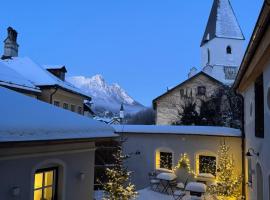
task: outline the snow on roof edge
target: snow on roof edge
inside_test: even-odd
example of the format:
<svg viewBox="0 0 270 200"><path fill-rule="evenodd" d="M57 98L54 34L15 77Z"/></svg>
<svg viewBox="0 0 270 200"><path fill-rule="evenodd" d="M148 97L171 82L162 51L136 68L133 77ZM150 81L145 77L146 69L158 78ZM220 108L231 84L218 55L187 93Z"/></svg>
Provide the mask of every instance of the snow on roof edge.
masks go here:
<svg viewBox="0 0 270 200"><path fill-rule="evenodd" d="M225 127L205 126L185 126L155 125L113 125L113 129L114 128L116 133L128 133L149 134L166 134L187 135L198 135L213 136L234 137L241 137L241 130L232 128Z"/></svg>
<svg viewBox="0 0 270 200"><path fill-rule="evenodd" d="M3 113L0 117L0 142L36 141L66 140L78 139L113 138L118 136L113 128L113 127L78 114L54 106L36 99L11 90L4 87L0 87L1 102L0 109ZM10 106L14 106L13 112L9 111Z"/></svg>

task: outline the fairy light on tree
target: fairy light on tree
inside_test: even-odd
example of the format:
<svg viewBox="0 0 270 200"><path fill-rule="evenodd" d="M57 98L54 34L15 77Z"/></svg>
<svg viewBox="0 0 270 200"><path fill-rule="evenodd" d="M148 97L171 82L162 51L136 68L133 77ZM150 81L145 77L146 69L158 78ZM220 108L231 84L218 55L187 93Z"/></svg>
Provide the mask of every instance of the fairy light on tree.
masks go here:
<svg viewBox="0 0 270 200"><path fill-rule="evenodd" d="M131 172L128 171L126 167L124 167L124 160L129 157L124 155L123 156L121 148L114 154L115 162L115 166L111 169L107 168L106 171L106 175L108 179L108 181L107 182L103 184L104 194L103 200L127 200L134 199L137 195L137 193L135 189L135 185L131 184L130 182L130 178Z"/></svg>
<svg viewBox="0 0 270 200"><path fill-rule="evenodd" d="M211 185L208 189L208 192L213 195L215 195L221 200L230 199L236 199L234 200L242 199L241 193L241 189L242 179L241 175L236 174L235 165L235 163L232 155L229 154L229 150L230 150L229 146L225 144L225 142L219 146L218 156L219 160L218 163L218 167L216 179L216 184Z"/></svg>
<svg viewBox="0 0 270 200"><path fill-rule="evenodd" d="M194 174L194 173L191 169L190 164L190 160L188 155L186 154L188 153L183 153L185 154L181 154L177 164L174 169L175 172L178 169L186 169L189 174Z"/></svg>

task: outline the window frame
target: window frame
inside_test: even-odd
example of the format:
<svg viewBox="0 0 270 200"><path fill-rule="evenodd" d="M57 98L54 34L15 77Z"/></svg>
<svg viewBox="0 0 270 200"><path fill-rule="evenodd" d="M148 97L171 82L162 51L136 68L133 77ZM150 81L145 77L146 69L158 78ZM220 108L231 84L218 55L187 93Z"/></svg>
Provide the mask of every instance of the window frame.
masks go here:
<svg viewBox="0 0 270 200"><path fill-rule="evenodd" d="M32 190L33 198L34 200L34 197L35 191L40 190L42 191L42 198L44 198L44 190L47 188L52 188L52 200L56 200L57 199L58 187L58 167L52 167L48 168L41 168L36 170L34 174L34 182ZM52 171L53 171L53 181L52 185L45 186L44 179L45 181L45 173ZM35 187L35 175L39 173L42 173L43 178L42 179L42 187L36 188Z"/></svg>
<svg viewBox="0 0 270 200"><path fill-rule="evenodd" d="M229 44L226 48L226 53L229 55L233 54L232 53L232 49L230 45Z"/></svg>
<svg viewBox="0 0 270 200"><path fill-rule="evenodd" d="M174 166L174 153L171 149L167 148L163 147L165 148L160 148L156 149L155 154L155 168L156 170L165 171L172 171ZM171 153L172 157L171 159L171 163L172 169L162 168L161 169L160 163L161 157L160 159L160 154L161 152L166 153Z"/></svg>
<svg viewBox="0 0 270 200"><path fill-rule="evenodd" d="M69 110L69 104L65 102L63 104L63 109ZM64 106L67 105L67 107Z"/></svg>
<svg viewBox="0 0 270 200"><path fill-rule="evenodd" d="M160 158L159 164L159 168L162 169L172 170L173 168L173 154L172 152L160 151L159 154L159 160ZM166 154L169 155L170 158L165 158L169 160L163 162L162 160L161 162L161 156L162 158L161 154L165 154L164 157ZM168 165L168 168L166 168L166 165ZM162 164L163 163L164 163L163 165L165 166L161 166ZM166 162L168 163L165 164L165 162Z"/></svg>
<svg viewBox="0 0 270 200"><path fill-rule="evenodd" d="M60 107L60 101L56 100L54 100L53 103L54 106ZM57 104L58 104L58 105L57 106Z"/></svg>
<svg viewBox="0 0 270 200"><path fill-rule="evenodd" d="M198 156L198 174L204 174L202 173L211 174L214 176L216 176L217 170L217 157L212 155L209 155L201 154L199 155ZM201 157L205 157L214 158L215 160L215 170L214 174L211 172L201 172L201 164L200 160L201 162Z"/></svg>
<svg viewBox="0 0 270 200"><path fill-rule="evenodd" d="M201 96L205 96L206 94L206 87L204 86L198 86L197 89L197 95ZM201 92L202 91L204 92Z"/></svg>
<svg viewBox="0 0 270 200"><path fill-rule="evenodd" d="M73 104L70 105L70 110L73 112L77 111L76 110L76 106Z"/></svg>
<svg viewBox="0 0 270 200"><path fill-rule="evenodd" d="M77 109L78 114L83 114L83 110L81 106L78 106Z"/></svg>

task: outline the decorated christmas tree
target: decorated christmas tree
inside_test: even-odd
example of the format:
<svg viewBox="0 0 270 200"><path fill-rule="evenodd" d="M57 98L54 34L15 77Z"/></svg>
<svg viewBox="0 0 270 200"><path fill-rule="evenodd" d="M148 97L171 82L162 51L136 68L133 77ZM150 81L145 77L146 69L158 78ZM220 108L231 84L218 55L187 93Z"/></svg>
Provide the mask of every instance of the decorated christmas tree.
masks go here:
<svg viewBox="0 0 270 200"><path fill-rule="evenodd" d="M135 187L134 185L130 183L130 178L131 172L128 171L126 167L124 167L124 161L127 157L122 154L122 150L120 148L114 155L116 161L114 167L110 169L108 167L106 170L106 175L108 179L108 181L104 184L103 185L104 191L104 195L103 200L128 200L133 199L137 196L137 192L135 191Z"/></svg>
<svg viewBox="0 0 270 200"><path fill-rule="evenodd" d="M237 200L242 198L241 193L241 191L242 177L236 173L235 169L235 165L234 161L233 156L229 154L229 152L230 148L225 143L221 144L219 149L218 156L219 161L218 164L218 168L217 172L216 183L209 187L209 193L214 195L218 197L219 200L233 199Z"/></svg>

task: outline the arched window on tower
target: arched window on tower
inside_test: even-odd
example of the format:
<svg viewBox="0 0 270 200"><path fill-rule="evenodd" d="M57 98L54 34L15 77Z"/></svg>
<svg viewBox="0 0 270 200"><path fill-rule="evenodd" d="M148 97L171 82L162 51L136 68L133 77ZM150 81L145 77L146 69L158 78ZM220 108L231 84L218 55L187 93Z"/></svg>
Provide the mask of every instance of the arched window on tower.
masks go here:
<svg viewBox="0 0 270 200"><path fill-rule="evenodd" d="M227 46L226 50L227 54L232 54L232 48L229 46Z"/></svg>
<svg viewBox="0 0 270 200"><path fill-rule="evenodd" d="M207 49L207 64L211 63L210 62L210 49Z"/></svg>

